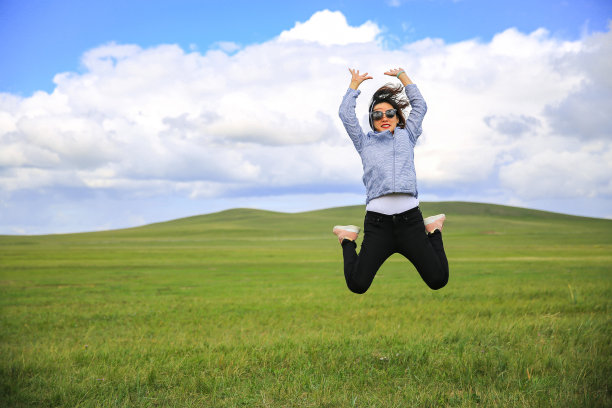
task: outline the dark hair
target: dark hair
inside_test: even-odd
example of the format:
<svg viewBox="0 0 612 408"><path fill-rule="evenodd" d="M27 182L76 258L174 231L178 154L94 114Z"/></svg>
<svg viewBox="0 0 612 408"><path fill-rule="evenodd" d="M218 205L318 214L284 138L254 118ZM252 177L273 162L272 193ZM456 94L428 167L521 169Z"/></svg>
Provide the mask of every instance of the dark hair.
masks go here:
<svg viewBox="0 0 612 408"><path fill-rule="evenodd" d="M403 128L405 127L406 121L402 110L405 109L410 105L408 100L403 97L404 93L404 87L400 85L387 84L380 88L373 94L369 110L369 123L372 130L375 130L371 115L373 109L377 104L385 102L390 104L396 111L398 118L398 127Z"/></svg>

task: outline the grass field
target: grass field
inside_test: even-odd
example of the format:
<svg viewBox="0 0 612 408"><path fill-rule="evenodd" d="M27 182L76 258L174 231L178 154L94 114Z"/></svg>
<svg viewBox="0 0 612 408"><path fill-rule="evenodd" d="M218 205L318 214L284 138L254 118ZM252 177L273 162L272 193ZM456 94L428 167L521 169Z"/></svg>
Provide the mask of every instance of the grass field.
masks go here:
<svg viewBox="0 0 612 408"><path fill-rule="evenodd" d="M333 224L363 223L362 206L293 214L240 209L125 230L50 236L0 236L0 407L554 407L612 407L612 221L575 217L509 207L468 203L422 203L423 214L447 213L444 239L451 270L450 284L439 292L428 289L409 262L397 254L386 261L366 295L353 295L345 287L340 247L331 232Z"/></svg>

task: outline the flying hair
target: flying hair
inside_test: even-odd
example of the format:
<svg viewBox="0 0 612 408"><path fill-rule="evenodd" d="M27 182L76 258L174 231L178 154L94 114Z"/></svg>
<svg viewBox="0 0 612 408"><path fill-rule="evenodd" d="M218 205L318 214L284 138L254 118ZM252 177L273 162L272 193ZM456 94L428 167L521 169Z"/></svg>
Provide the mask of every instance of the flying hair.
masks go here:
<svg viewBox="0 0 612 408"><path fill-rule="evenodd" d="M405 98L404 87L401 85L386 84L380 88L373 94L369 109L369 123L372 130L375 130L374 127L371 115L373 109L377 104L385 102L390 104L397 111L398 121L398 127L403 128L405 127L406 122L403 111L405 109L410 105L409 101Z"/></svg>

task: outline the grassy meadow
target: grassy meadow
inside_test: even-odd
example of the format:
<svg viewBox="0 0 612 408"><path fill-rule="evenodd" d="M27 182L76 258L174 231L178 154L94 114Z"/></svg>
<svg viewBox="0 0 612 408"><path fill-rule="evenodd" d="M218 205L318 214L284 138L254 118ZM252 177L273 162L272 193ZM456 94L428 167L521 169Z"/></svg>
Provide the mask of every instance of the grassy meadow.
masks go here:
<svg viewBox="0 0 612 408"><path fill-rule="evenodd" d="M350 294L343 279L341 249L331 229L334 224L363 224L364 207L358 206L294 214L238 209L124 230L48 236L0 236L0 407L612 407L612 222L495 205L451 202L421 204L424 215L446 212L444 240L451 271L449 285L438 292L428 289L409 262L396 254L383 265L369 291L363 295Z"/></svg>

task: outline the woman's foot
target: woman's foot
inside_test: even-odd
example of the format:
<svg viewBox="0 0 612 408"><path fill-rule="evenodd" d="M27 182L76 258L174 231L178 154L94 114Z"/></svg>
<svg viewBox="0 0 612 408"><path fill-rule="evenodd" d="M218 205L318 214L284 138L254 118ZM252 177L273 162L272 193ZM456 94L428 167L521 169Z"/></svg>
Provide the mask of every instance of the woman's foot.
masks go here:
<svg viewBox="0 0 612 408"><path fill-rule="evenodd" d="M333 233L337 236L340 243L345 239L353 241L357 239L360 228L354 225L349 225L345 226L333 226Z"/></svg>
<svg viewBox="0 0 612 408"><path fill-rule="evenodd" d="M442 230L444 221L445 221L445 214L439 214L429 217L425 218L424 221L426 231L429 235L437 230Z"/></svg>

